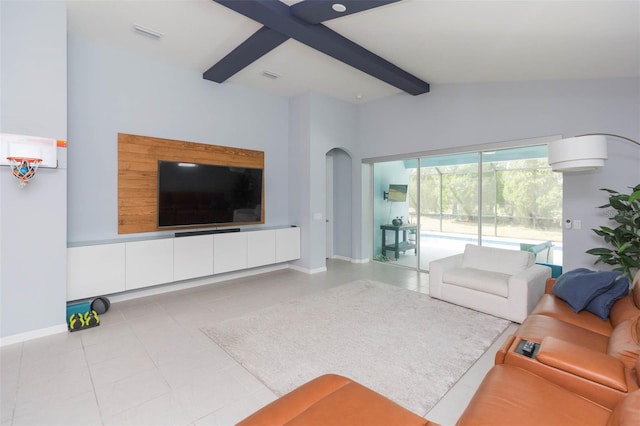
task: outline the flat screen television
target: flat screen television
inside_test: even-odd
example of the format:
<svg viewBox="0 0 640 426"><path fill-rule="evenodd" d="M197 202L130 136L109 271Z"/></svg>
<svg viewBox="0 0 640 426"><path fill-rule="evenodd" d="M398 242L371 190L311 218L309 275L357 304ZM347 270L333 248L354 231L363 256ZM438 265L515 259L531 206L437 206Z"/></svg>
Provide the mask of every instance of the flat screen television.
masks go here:
<svg viewBox="0 0 640 426"><path fill-rule="evenodd" d="M408 185L396 184L390 184L388 193L387 200L393 202L405 202L407 197L407 191Z"/></svg>
<svg viewBox="0 0 640 426"><path fill-rule="evenodd" d="M218 225L222 224L229 225L255 223L265 223L262 213L263 195L263 169L194 163L173 162L160 160L158 164L158 227L169 227Z"/></svg>

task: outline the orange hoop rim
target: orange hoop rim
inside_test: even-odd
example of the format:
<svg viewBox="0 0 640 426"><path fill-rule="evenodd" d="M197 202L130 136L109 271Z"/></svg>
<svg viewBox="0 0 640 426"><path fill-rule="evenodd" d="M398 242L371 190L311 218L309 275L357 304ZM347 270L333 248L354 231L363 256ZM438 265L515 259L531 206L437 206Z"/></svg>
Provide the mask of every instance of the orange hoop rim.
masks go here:
<svg viewBox="0 0 640 426"><path fill-rule="evenodd" d="M10 156L6 159L11 162L11 167L12 173L19 181L19 187L24 188L35 175L40 165L43 160L41 158L27 157Z"/></svg>
<svg viewBox="0 0 640 426"><path fill-rule="evenodd" d="M11 156L9 157L5 157L10 161L22 162L25 161L29 163L29 164L34 163L39 163L43 161L41 158L23 157L15 157Z"/></svg>

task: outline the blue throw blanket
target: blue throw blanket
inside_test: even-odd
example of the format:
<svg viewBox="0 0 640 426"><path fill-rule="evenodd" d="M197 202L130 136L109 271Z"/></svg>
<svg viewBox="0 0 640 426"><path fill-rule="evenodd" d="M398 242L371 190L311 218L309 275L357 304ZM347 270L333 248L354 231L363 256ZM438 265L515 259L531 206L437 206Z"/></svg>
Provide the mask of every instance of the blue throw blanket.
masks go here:
<svg viewBox="0 0 640 426"><path fill-rule="evenodd" d="M621 273L612 271L594 271L584 268L579 268L563 274L558 278L553 288L554 294L568 303L568 304L575 313L585 309L591 300L609 290Z"/></svg>

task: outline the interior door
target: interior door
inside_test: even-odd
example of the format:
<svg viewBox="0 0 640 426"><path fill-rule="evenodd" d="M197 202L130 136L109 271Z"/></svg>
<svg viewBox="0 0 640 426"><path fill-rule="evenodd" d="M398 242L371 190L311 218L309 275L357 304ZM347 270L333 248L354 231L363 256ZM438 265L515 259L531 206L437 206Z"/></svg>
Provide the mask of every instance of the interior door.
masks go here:
<svg viewBox="0 0 640 426"><path fill-rule="evenodd" d="M326 210L325 214L326 222L326 258L333 258L334 254L334 250L333 235L334 231L333 226L333 200L334 196L333 191L333 156L327 154L326 159Z"/></svg>

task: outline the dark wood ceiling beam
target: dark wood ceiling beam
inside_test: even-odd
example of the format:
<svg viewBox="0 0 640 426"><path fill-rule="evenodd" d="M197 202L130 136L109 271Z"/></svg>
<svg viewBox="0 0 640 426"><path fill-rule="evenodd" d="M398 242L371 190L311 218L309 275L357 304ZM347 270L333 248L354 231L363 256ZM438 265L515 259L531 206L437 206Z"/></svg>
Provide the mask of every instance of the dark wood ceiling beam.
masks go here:
<svg viewBox="0 0 640 426"><path fill-rule="evenodd" d="M263 27L251 36L217 63L207 70L203 75L204 79L210 80L215 82L222 83L232 76L290 38L267 27Z"/></svg>
<svg viewBox="0 0 640 426"><path fill-rule="evenodd" d="M291 14L311 24L318 24L325 21L379 7L391 3L397 2L401 0L309 0L299 2L290 6ZM347 9L343 12L337 12L331 7L337 3L344 5Z"/></svg>
<svg viewBox="0 0 640 426"><path fill-rule="evenodd" d="M287 37L292 38L302 43L389 84L413 95L418 95L429 91L429 84L421 80L321 24L310 24L292 15L289 7L278 0L214 0L214 1L258 22L275 31Z"/></svg>

